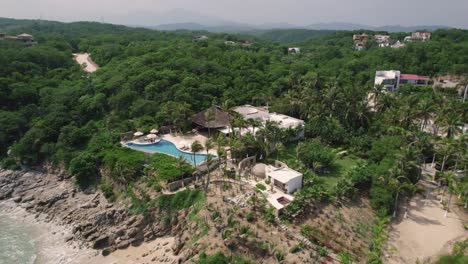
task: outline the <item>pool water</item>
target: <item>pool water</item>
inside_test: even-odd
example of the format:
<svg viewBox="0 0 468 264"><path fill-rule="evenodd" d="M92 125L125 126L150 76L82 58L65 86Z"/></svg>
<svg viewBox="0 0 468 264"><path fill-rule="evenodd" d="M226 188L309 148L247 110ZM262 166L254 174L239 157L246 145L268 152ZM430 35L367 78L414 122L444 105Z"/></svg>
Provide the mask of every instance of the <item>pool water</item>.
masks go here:
<svg viewBox="0 0 468 264"><path fill-rule="evenodd" d="M175 157L181 157L191 164L194 164L194 159L195 157L195 164L199 164L206 161L207 154L200 154L198 153L194 156L193 153L185 152L180 150L172 143L166 140L162 140L157 143L146 145L141 145L133 143L128 143L127 146L133 149L151 153L161 153L169 155Z"/></svg>

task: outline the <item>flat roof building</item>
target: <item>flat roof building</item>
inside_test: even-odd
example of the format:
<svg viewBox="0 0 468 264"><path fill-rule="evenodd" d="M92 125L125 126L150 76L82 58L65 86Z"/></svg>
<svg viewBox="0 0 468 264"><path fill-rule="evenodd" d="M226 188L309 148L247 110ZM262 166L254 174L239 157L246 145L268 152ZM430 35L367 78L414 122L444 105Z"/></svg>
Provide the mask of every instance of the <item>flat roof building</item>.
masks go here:
<svg viewBox="0 0 468 264"><path fill-rule="evenodd" d="M266 174L266 177L270 179L272 185L287 194L293 193L297 190L302 188L303 174L287 167L275 167L271 165L268 165L265 170Z"/></svg>
<svg viewBox="0 0 468 264"><path fill-rule="evenodd" d="M244 120L254 119L259 121L264 124L268 121L272 121L277 123L280 128L285 129L290 129L288 128L294 129L299 128L299 130L296 138L292 139L293 140L299 139L304 137L304 128L305 122L299 119L285 115L276 113L270 113L266 107L256 107L249 105L244 105L242 106L238 106L233 108L233 110L243 116Z"/></svg>

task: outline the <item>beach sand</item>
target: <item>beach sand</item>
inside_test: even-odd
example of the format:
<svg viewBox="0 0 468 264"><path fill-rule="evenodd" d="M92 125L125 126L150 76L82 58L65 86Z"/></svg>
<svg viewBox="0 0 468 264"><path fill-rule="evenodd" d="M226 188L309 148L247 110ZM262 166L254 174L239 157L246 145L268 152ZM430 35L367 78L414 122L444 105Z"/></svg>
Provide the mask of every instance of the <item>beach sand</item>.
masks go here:
<svg viewBox="0 0 468 264"><path fill-rule="evenodd" d="M447 217L444 216L445 212L441 206L437 197L434 197L426 202L423 197L418 195L409 202L408 215L406 219L400 213L400 218L393 222L387 249L385 253L386 257L385 263L397 264L406 263L416 263L417 260L421 261L431 259L441 255L450 253L455 242L468 238L468 232L463 227L463 220L461 216L451 211Z"/></svg>

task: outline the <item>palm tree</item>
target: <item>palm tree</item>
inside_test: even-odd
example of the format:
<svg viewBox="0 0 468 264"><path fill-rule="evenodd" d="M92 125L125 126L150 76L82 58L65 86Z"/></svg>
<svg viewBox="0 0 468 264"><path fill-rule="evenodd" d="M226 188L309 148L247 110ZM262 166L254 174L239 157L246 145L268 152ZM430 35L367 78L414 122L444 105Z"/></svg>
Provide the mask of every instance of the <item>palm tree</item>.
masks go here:
<svg viewBox="0 0 468 264"><path fill-rule="evenodd" d="M250 118L248 119L247 119L245 123L246 123L247 126L251 126L253 130L253 134L255 137L255 130L257 127L261 127L262 126L262 122L257 119Z"/></svg>
<svg viewBox="0 0 468 264"><path fill-rule="evenodd" d="M447 114L442 120L443 128L443 132L446 133L446 137L448 138L452 138L452 137L461 133L463 125L462 118L461 114L453 111L448 113Z"/></svg>
<svg viewBox="0 0 468 264"><path fill-rule="evenodd" d="M205 187L205 192L208 192L208 188L210 180L210 164L212 160L212 156L209 152L213 147L213 143L211 139L207 139L204 147L206 151L206 159L207 173L207 177Z"/></svg>
<svg viewBox="0 0 468 264"><path fill-rule="evenodd" d="M198 140L195 140L191 145L191 151L193 154L193 162L195 167L196 165L196 153L201 152L199 151L203 150L203 146L201 144Z"/></svg>
<svg viewBox="0 0 468 264"><path fill-rule="evenodd" d="M235 133L233 129L237 127L239 132L238 133L238 137L241 138L242 133L242 129L245 128L246 128L246 122L242 116L238 115L236 115L232 123L233 130L233 134Z"/></svg>
<svg viewBox="0 0 468 264"><path fill-rule="evenodd" d="M209 134L209 138L211 135L211 130L210 126L211 127L210 123L216 119L216 115L214 111L215 110L209 109L205 112L205 119L207 123L208 127Z"/></svg>
<svg viewBox="0 0 468 264"><path fill-rule="evenodd" d="M418 105L417 110L417 115L421 120L421 125L420 130L423 132L429 122L427 121L431 119L434 112L434 105L433 101L426 99L421 101Z"/></svg>
<svg viewBox="0 0 468 264"><path fill-rule="evenodd" d="M444 173L443 177L447 185L447 188L449 192L449 198L446 206L446 210L444 216L447 217L449 210L452 197L452 195L455 191L456 182L455 181L455 175L451 172L447 173Z"/></svg>

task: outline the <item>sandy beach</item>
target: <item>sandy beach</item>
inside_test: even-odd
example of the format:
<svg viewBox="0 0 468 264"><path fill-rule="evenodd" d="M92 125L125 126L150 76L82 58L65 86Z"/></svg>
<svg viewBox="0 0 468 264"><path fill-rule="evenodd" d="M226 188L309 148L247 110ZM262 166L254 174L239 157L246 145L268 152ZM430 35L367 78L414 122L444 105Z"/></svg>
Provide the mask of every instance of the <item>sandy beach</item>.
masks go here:
<svg viewBox="0 0 468 264"><path fill-rule="evenodd" d="M385 263L395 264L408 263L416 263L417 260L421 261L431 259L441 255L450 253L455 242L468 238L468 232L463 227L463 220L461 216L452 211L445 217L445 212L439 202L438 197L433 197L426 201L424 197L417 195L409 203L408 214L407 219L403 217L402 209L398 219L395 220L391 227L390 236L387 249L385 255Z"/></svg>
<svg viewBox="0 0 468 264"><path fill-rule="evenodd" d="M172 254L171 248L174 242L174 237L168 237L158 238L152 241L136 247L131 246L126 249L118 250L107 256L102 256L100 251L87 248L81 243L74 240L67 241L71 234L71 227L60 225L52 221L47 222L42 218L29 213L10 200L0 202L0 214L6 215L18 225L28 227L31 231L29 235L35 246L36 250L36 258L34 263L43 264L73 264L96 263L104 264L137 263L176 263L177 257Z"/></svg>

